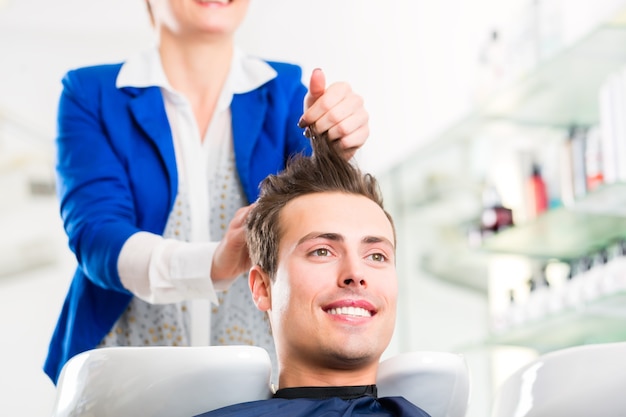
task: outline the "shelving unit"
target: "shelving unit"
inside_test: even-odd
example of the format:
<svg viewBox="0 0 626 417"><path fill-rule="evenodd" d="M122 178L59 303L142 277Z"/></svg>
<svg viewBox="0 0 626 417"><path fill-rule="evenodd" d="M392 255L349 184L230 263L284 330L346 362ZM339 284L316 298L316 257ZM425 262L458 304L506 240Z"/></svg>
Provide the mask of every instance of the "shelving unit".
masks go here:
<svg viewBox="0 0 626 417"><path fill-rule="evenodd" d="M626 23L620 16L602 25L575 44L541 65L532 73L504 89L487 102L479 112L488 119L502 119L519 124L534 126L549 126L566 128L572 125L590 125L598 122L598 91L607 76L622 67L626 62Z"/></svg>
<svg viewBox="0 0 626 417"><path fill-rule="evenodd" d="M556 208L485 239L479 248L468 246L467 226L480 216L482 179L474 175L471 168L477 153L485 151L484 137L497 136L500 130L523 132L529 141L536 140L539 131L559 131L563 140L570 126L590 126L599 122L599 89L608 76L626 66L626 9L577 42L554 56L523 77L503 87L464 118L444 131L381 178L390 210L397 223L400 238L420 240L418 253L399 253L399 257L408 257L429 275L488 296L488 265L492 256L511 254L546 260L550 259L573 260L618 239L626 237L626 183L604 185L568 207ZM574 311L566 311L539 322L529 323L506 332L495 334L486 341L486 345L509 344L534 347L541 352L590 342L626 340L626 309L620 306L626 301L626 293L597 300Z"/></svg>
<svg viewBox="0 0 626 417"><path fill-rule="evenodd" d="M510 345L530 347L541 353L583 344L616 342L626 340L626 292L620 292L582 305L576 309L569 309L557 314L551 315L539 320L528 322L500 333L494 333L485 343L489 345Z"/></svg>
<svg viewBox="0 0 626 417"><path fill-rule="evenodd" d="M626 238L626 184L619 183L603 186L598 190L591 193L571 207L563 207L551 210L532 221L503 231L486 240L482 248L486 252L524 255L535 258L569 260L575 259L620 238Z"/></svg>
<svg viewBox="0 0 626 417"><path fill-rule="evenodd" d="M513 124L519 127L534 127L541 126L557 128L567 128L573 125L590 125L598 122L598 93L600 85L608 75L626 65L626 11L598 27L578 42L540 65L530 73L502 87L462 119L442 132L427 145L409 157L393 171L397 172L411 170L415 163L453 147L467 146L480 133L499 123Z"/></svg>

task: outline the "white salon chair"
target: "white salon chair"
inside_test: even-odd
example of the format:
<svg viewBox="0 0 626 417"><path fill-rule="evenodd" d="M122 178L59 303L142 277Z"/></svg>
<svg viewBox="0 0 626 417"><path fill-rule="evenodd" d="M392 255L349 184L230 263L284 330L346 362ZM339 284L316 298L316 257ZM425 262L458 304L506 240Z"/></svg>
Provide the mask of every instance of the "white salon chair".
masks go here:
<svg viewBox="0 0 626 417"><path fill-rule="evenodd" d="M614 417L626 417L626 342L613 343L586 345L560 350L545 354L520 369L507 379L498 389L492 410L492 417L587 417L591 416Z"/></svg>
<svg viewBox="0 0 626 417"><path fill-rule="evenodd" d="M261 348L248 346L211 346L207 347L116 347L96 349L79 354L65 364L57 385L57 394L52 417L189 417L232 404L271 398L270 379L271 365L267 352ZM469 397L469 373L463 357L457 354L441 352L415 352L401 354L381 362L377 382L379 396L403 396L427 412L433 417L464 417L467 409Z"/></svg>

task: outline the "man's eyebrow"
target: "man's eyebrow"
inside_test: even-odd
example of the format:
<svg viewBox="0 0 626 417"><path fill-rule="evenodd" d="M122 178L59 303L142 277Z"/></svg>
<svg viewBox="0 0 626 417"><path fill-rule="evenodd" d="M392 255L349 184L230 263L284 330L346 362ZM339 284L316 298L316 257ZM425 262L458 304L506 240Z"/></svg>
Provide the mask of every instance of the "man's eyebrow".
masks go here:
<svg viewBox="0 0 626 417"><path fill-rule="evenodd" d="M338 233L324 232L311 232L304 236L299 240L297 244L299 245L306 241L314 239L323 239L340 242L344 241L344 237Z"/></svg>
<svg viewBox="0 0 626 417"><path fill-rule="evenodd" d="M390 240L384 237L374 236L367 236L362 239L363 243L368 243L366 244L375 243L385 243L392 247L393 248L394 246Z"/></svg>
<svg viewBox="0 0 626 417"><path fill-rule="evenodd" d="M327 232L312 232L299 239L297 244L299 245L306 241L314 239L323 239L333 241L342 242L345 240L343 235L337 233ZM366 244L379 243L385 243L393 248L394 246L390 240L384 237L374 236L367 236L362 239L362 242Z"/></svg>

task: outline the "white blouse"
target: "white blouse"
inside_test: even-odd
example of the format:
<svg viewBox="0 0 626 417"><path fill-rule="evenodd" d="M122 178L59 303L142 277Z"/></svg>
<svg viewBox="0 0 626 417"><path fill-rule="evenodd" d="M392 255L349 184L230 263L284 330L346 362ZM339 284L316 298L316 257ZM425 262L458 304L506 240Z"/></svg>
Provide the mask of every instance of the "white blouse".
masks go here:
<svg viewBox="0 0 626 417"><path fill-rule="evenodd" d="M234 157L230 107L233 95L253 90L276 76L276 72L266 63L258 59L245 56L238 50L234 55L231 70L204 140L201 140L191 107L186 98L172 88L165 77L157 50L153 49L129 60L123 65L117 80L118 88L126 86L142 87L159 86L162 90L168 119L172 130L179 181L179 190L163 236L145 232L139 232L130 237L123 246L118 261L118 268L122 284L135 295L128 307L99 346L150 345L209 345L248 344L264 347L271 356L276 373L274 345L266 315L256 309L247 285L247 274L219 284L211 282L210 271L214 252L236 210L247 203L236 170Z"/></svg>
<svg viewBox="0 0 626 417"><path fill-rule="evenodd" d="M118 261L118 268L122 284L139 298L151 303L167 303L196 298L207 298L217 304L216 290L225 290L232 281L213 283L210 276L212 260L219 239L209 239L209 190L206 185L216 174L216 158L220 158L219 149L227 141L232 142L231 115L229 109L233 94L247 92L255 89L276 76L276 72L265 61L246 56L239 50L235 51L231 71L219 99L216 111L204 141L200 141L199 132L191 107L186 98L171 87L163 71L158 51L154 48L125 62L118 76L117 87L132 86L136 87L161 86L168 117L172 129L180 184L188 190L191 225L191 235L187 241L166 238L146 232L139 232L129 238L123 246Z"/></svg>

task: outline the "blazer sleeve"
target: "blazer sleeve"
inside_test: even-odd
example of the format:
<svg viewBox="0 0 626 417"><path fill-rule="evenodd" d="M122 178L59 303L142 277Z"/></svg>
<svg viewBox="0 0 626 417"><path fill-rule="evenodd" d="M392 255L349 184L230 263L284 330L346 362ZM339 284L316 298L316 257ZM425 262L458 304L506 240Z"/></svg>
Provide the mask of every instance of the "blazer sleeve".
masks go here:
<svg viewBox="0 0 626 417"><path fill-rule="evenodd" d="M133 234L138 231L130 182L122 161L114 150L111 137L102 119L101 99L103 93L100 87L101 80L94 82L94 77L88 77L82 70L68 72L62 81L63 89L59 100L57 146L57 190L64 227L69 239L69 246L75 254L80 267L90 280L100 287L127 293L120 281L117 269L117 258L123 244Z"/></svg>

